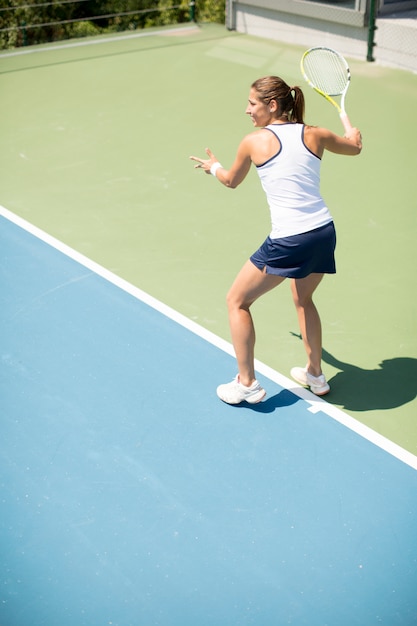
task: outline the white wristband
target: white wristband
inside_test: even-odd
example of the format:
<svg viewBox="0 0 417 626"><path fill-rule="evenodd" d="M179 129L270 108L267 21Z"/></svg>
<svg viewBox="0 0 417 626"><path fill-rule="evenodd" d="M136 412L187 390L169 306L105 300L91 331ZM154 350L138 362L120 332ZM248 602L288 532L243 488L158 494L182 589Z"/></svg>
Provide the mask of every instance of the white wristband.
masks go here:
<svg viewBox="0 0 417 626"><path fill-rule="evenodd" d="M215 162L211 165L210 169L210 173L215 177L218 169L223 167L219 162Z"/></svg>

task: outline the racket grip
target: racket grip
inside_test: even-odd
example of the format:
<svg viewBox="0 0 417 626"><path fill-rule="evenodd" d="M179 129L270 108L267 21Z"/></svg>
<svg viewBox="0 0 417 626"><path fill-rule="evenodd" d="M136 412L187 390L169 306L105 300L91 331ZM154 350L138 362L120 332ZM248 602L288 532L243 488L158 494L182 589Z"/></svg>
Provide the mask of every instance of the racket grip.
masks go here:
<svg viewBox="0 0 417 626"><path fill-rule="evenodd" d="M349 119L347 114L344 112L343 111L340 115L340 119L347 134L348 133L352 130L352 126Z"/></svg>

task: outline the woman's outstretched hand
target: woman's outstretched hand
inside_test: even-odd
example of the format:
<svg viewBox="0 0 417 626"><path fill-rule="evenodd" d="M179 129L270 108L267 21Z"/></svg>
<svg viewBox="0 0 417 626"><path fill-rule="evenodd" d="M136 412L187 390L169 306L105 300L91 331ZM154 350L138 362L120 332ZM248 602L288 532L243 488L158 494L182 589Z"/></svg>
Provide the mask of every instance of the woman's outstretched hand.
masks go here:
<svg viewBox="0 0 417 626"><path fill-rule="evenodd" d="M196 162L195 169L199 168L204 169L205 173L210 174L210 169L214 163L218 161L214 155L209 148L206 148L206 153L209 158L207 159L202 159L198 157L194 156L189 156L190 159Z"/></svg>

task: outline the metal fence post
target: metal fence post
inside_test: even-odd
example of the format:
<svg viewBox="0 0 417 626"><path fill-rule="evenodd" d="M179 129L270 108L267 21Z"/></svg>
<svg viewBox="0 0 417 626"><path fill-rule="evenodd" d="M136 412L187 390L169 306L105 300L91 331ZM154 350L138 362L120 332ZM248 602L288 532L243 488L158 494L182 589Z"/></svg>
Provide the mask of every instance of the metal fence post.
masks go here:
<svg viewBox="0 0 417 626"><path fill-rule="evenodd" d="M376 23L376 4L375 0L370 0L369 16L368 33L367 61L371 62L375 61L373 54L373 49L376 44L374 40L374 33L377 28Z"/></svg>

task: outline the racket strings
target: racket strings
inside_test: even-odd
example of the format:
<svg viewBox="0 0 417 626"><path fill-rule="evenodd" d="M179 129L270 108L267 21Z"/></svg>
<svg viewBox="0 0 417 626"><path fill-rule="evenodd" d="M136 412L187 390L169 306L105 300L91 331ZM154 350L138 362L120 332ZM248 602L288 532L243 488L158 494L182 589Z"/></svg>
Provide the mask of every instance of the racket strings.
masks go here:
<svg viewBox="0 0 417 626"><path fill-rule="evenodd" d="M349 82L350 78L349 70L342 59L334 51L322 49L316 49L306 54L303 64L306 77L315 87L327 94L333 96L342 94Z"/></svg>

